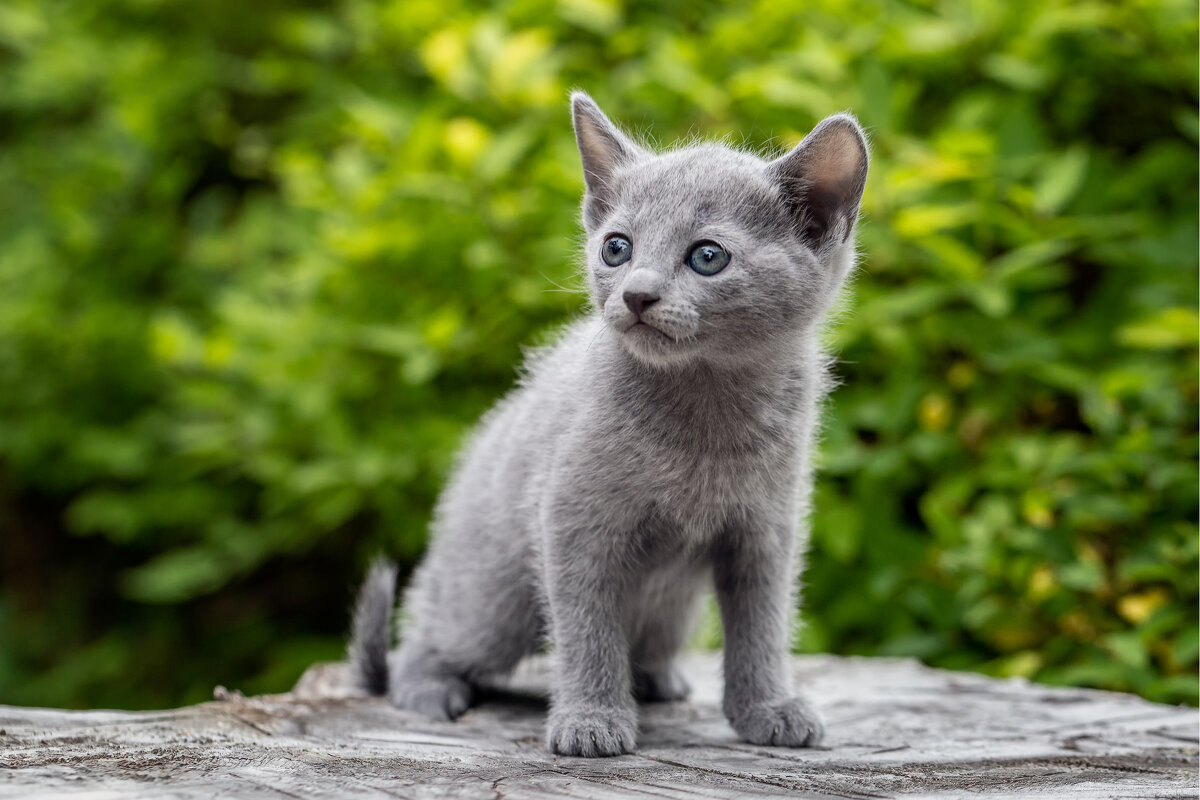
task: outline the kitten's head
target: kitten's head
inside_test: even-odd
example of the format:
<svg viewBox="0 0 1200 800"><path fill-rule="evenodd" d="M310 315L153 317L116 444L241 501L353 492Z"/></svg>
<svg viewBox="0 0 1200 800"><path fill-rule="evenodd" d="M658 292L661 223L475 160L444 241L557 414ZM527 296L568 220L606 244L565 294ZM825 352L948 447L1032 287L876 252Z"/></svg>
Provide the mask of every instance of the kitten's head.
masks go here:
<svg viewBox="0 0 1200 800"><path fill-rule="evenodd" d="M574 125L586 182L582 213L587 234L586 267L592 300L630 354L649 365L668 366L700 359L731 364L759 360L813 327L831 304L854 259L853 233L867 173L866 139L854 118L842 113L825 119L793 151L771 162L718 144L700 144L655 155L626 137L585 93L572 95Z"/></svg>

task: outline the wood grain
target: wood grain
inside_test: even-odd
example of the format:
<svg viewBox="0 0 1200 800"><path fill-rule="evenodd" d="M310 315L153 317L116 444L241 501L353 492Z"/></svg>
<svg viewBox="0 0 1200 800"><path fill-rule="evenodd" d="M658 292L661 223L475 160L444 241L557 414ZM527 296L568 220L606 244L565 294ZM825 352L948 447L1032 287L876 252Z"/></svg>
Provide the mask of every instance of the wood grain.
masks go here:
<svg viewBox="0 0 1200 800"><path fill-rule="evenodd" d="M642 707L639 747L635 754L603 761L556 757L544 750L543 739L548 660L532 659L504 689L491 690L457 723L434 723L394 709L381 699L361 697L347 687L345 665L317 665L287 694L247 698L218 688L214 702L162 712L68 711L0 706L0 798L349 797L394 798L724 798L730 797L871 798L910 796L966 797L1197 798L1198 711L1155 704L1128 695L1044 686L930 669L908 660L819 656L795 658L796 677L825 716L829 736L820 749L790 750L739 743L719 711L719 658L698 654L684 665L695 690L692 702Z"/></svg>

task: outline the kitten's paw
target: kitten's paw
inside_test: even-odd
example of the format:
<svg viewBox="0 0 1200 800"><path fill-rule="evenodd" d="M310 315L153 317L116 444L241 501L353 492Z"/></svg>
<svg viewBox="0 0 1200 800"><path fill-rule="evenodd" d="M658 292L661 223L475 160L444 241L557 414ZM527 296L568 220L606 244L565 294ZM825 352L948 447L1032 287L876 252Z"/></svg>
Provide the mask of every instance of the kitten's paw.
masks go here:
<svg viewBox="0 0 1200 800"><path fill-rule="evenodd" d="M692 688L677 668L673 666L668 666L663 669L651 672L645 672L638 670L634 672L634 694L639 702L669 702L686 700Z"/></svg>
<svg viewBox="0 0 1200 800"><path fill-rule="evenodd" d="M609 757L631 752L636 745L636 717L632 712L621 709L587 707L583 708L568 708L552 711L548 722L547 745L552 752L562 755L589 757Z"/></svg>
<svg viewBox="0 0 1200 800"><path fill-rule="evenodd" d="M396 680L390 689L389 697L394 706L403 710L412 711L436 720L454 720L468 709L473 699L473 690L470 684L460 678L450 677L425 677Z"/></svg>
<svg viewBox="0 0 1200 800"><path fill-rule="evenodd" d="M824 727L815 711L802 698L794 697L783 701L752 706L740 710L730 718L731 723L737 733L745 740L754 744L793 747L813 746L819 744L824 734Z"/></svg>

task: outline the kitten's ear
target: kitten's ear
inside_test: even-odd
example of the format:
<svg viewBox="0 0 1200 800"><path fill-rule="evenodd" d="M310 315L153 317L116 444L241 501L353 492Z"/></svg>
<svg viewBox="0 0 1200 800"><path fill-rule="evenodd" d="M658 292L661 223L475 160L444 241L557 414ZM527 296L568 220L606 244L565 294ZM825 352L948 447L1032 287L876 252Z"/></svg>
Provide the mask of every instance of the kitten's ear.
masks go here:
<svg viewBox="0 0 1200 800"><path fill-rule="evenodd" d="M584 173L586 188L583 208L585 225L590 228L597 224L615 203L613 177L617 169L624 165L645 157L647 153L621 132L585 92L574 92L571 97L573 124Z"/></svg>
<svg viewBox="0 0 1200 800"><path fill-rule="evenodd" d="M768 172L781 185L784 201L796 221L799 232L817 250L832 242L842 243L849 237L856 221L868 170L868 153L865 135L853 116L844 113L827 117L793 150L769 165Z"/></svg>

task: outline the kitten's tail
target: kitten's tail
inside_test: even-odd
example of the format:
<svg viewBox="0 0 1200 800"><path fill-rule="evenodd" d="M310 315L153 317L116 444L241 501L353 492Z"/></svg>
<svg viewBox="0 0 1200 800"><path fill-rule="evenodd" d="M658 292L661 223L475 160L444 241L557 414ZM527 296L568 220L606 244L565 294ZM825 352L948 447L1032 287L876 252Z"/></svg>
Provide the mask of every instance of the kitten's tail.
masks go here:
<svg viewBox="0 0 1200 800"><path fill-rule="evenodd" d="M355 678L363 688L372 695L382 695L387 692L388 684L387 656L391 646L392 615L394 610L397 569L393 562L382 557L376 559L370 567L356 601L353 614L351 637L347 650Z"/></svg>

